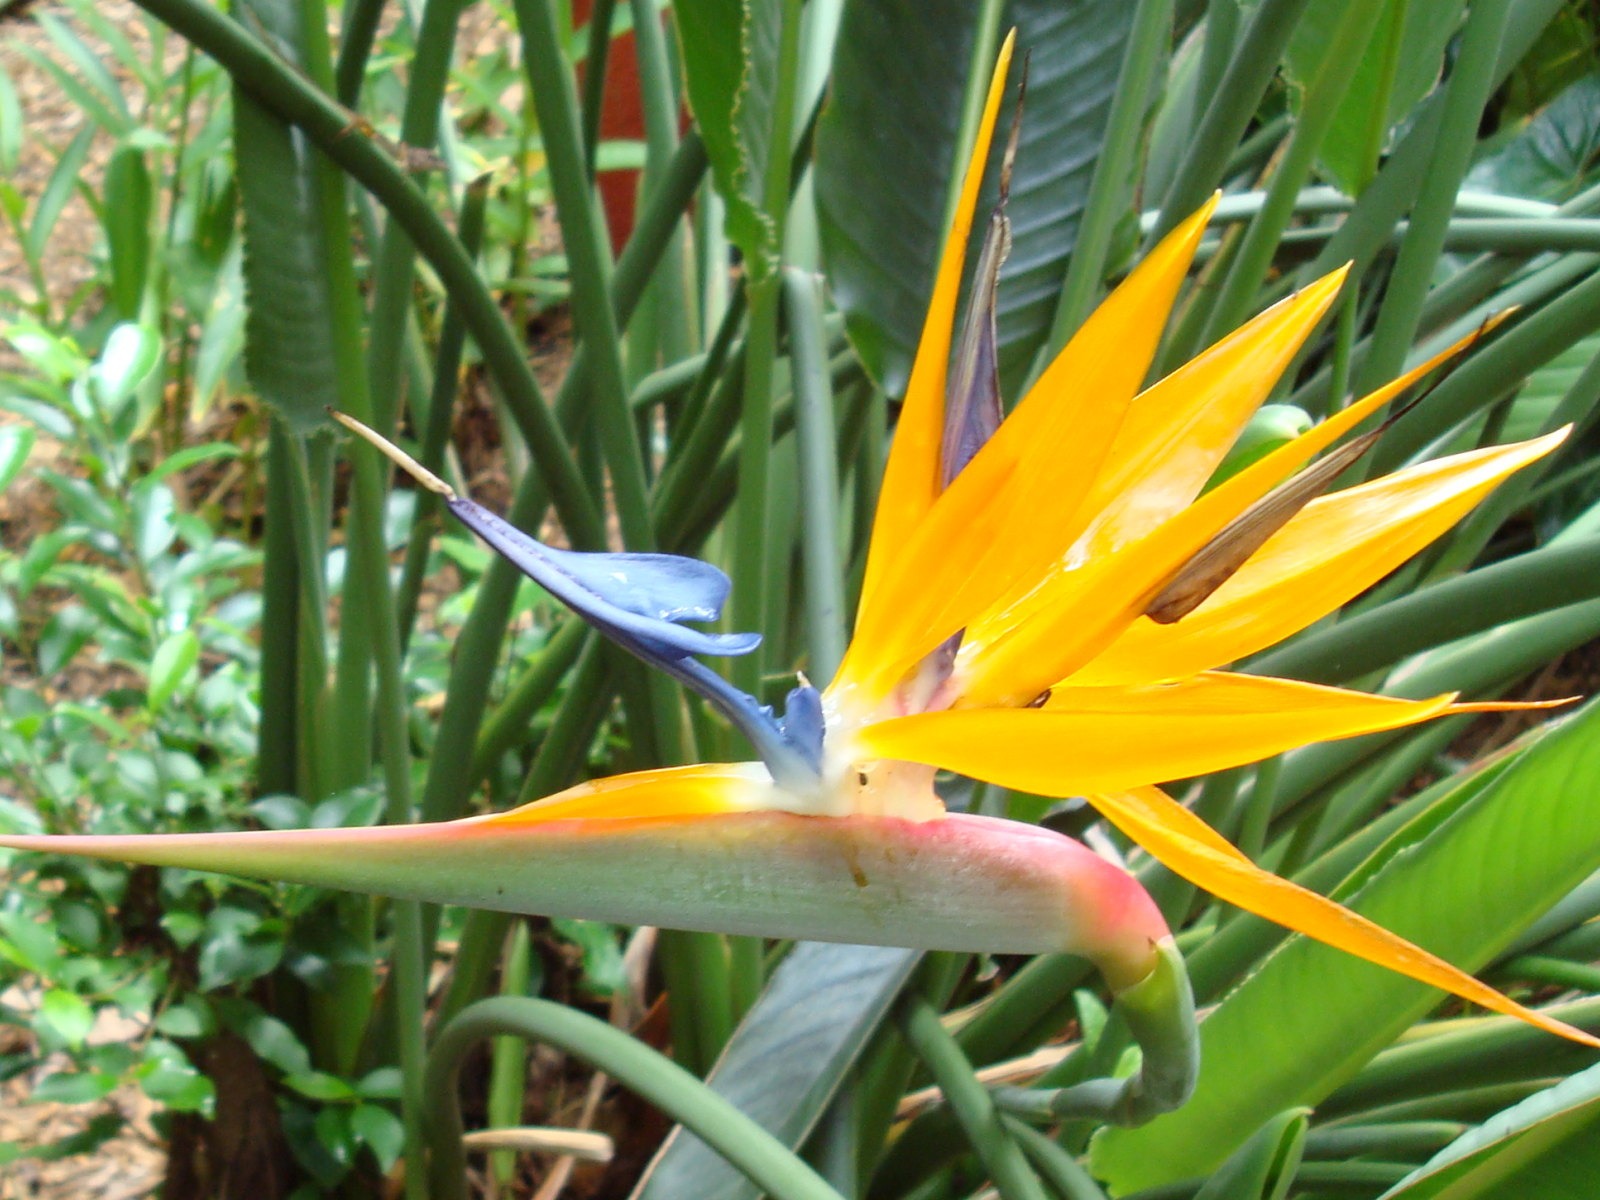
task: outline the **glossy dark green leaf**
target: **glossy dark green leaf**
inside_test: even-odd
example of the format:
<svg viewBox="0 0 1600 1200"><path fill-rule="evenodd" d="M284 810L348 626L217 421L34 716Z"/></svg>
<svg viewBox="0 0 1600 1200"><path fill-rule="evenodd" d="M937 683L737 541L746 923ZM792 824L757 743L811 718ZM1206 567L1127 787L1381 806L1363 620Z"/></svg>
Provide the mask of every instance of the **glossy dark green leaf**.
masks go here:
<svg viewBox="0 0 1600 1200"><path fill-rule="evenodd" d="M1547 107L1533 117L1519 134L1475 165L1466 180L1468 186L1519 197L1557 202L1566 200L1587 185L1600 161L1600 73L1590 74L1567 88Z"/></svg>
<svg viewBox="0 0 1600 1200"><path fill-rule="evenodd" d="M921 957L918 951L802 941L785 958L734 1035L707 1081L713 1089L790 1147L800 1147ZM755 1200L760 1189L702 1141L679 1127L668 1138L647 1171L633 1200L670 1200L691 1195L700 1200Z"/></svg>
<svg viewBox="0 0 1600 1200"><path fill-rule="evenodd" d="M892 396L903 392L942 246L946 199L957 164L956 138L979 7L956 0L855 0L845 6L829 100L818 129L815 166L816 194L826 272L853 343L869 370ZM1010 203L1014 245L1002 275L998 321L1002 386L1013 391L1048 331L1098 152L1134 9L1124 4L1063 5L1042 0L1014 0L1004 6L1000 26L1017 28L1017 55L1031 54L1028 95ZM995 173L991 170L976 228L994 201Z"/></svg>
<svg viewBox="0 0 1600 1200"><path fill-rule="evenodd" d="M1136 1130L1107 1130L1095 1142L1094 1165L1117 1188L1136 1189L1192 1177L1215 1168L1251 1128L1290 1105L1314 1105L1439 1001L1439 993L1377 967L1298 938L1243 981L1202 1025L1202 1072L1196 1094L1186 1107ZM1533 744L1514 765L1431 832L1388 859L1346 903L1371 919L1470 971L1485 964L1600 864L1600 703L1592 703Z"/></svg>

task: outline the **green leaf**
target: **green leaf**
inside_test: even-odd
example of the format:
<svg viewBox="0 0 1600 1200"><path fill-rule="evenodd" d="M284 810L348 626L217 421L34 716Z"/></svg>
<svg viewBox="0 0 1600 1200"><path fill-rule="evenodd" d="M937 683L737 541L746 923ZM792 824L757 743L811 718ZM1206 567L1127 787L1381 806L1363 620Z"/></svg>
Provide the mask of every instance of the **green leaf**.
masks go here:
<svg viewBox="0 0 1600 1200"><path fill-rule="evenodd" d="M165 708L189 674L198 664L200 652L199 639L192 630L184 630L165 638L158 647L152 659L148 675L147 704L151 712L159 712Z"/></svg>
<svg viewBox="0 0 1600 1200"><path fill-rule="evenodd" d="M75 993L58 988L53 988L45 992L40 1004L39 1017L45 1025L61 1042L70 1047L79 1047L94 1024L94 1014L88 1003Z"/></svg>
<svg viewBox="0 0 1600 1200"><path fill-rule="evenodd" d="M95 1072L77 1073L62 1072L52 1075L41 1081L32 1091L29 1098L33 1103L83 1104L101 1100L117 1088L120 1082L117 1076Z"/></svg>
<svg viewBox="0 0 1600 1200"><path fill-rule="evenodd" d="M674 23L680 38L688 102L707 149L715 185L726 207L725 227L728 238L744 254L747 272L758 279L770 272L777 258L776 231L760 204L769 147L772 95L775 88L782 7L778 0L674 0Z"/></svg>
<svg viewBox="0 0 1600 1200"><path fill-rule="evenodd" d="M552 928L560 937L578 947L582 956L582 983L585 988L601 996L610 996L626 986L626 975L616 928L608 923L561 918L552 921Z"/></svg>
<svg viewBox="0 0 1600 1200"><path fill-rule="evenodd" d="M1277 1115L1252 1136L1205 1184L1195 1195L1194 1200L1283 1200L1293 1183L1302 1155L1309 1122L1309 1109L1296 1108Z"/></svg>
<svg viewBox="0 0 1600 1200"><path fill-rule="evenodd" d="M1361 190L1377 153L1386 148L1389 133L1435 85L1440 77L1445 49L1458 26L1466 0L1429 0L1425 3L1389 0L1388 11L1380 20L1373 44L1369 46L1319 151L1319 164L1332 181L1352 196ZM1342 0L1315 0L1297 24L1284 64L1292 84L1302 86L1316 76L1344 7ZM1385 85L1392 70L1392 86Z"/></svg>
<svg viewBox="0 0 1600 1200"><path fill-rule="evenodd" d="M247 301L245 358L248 377L260 396L294 429L303 433L326 423L325 409L340 405L333 334L337 327L329 268L330 248L325 245L313 151L303 137L236 86L233 98L236 175L244 217L244 276ZM300 41L298 6L281 0L251 0L239 7L269 36L278 52L297 60Z"/></svg>
<svg viewBox="0 0 1600 1200"><path fill-rule="evenodd" d="M1587 185L1600 155L1600 72L1586 76L1563 91L1549 106L1533 117L1519 134L1474 166L1466 179L1467 186L1520 197L1557 202L1565 201Z"/></svg>
<svg viewBox="0 0 1600 1200"><path fill-rule="evenodd" d="M1202 1025L1202 1072L1195 1096L1186 1107L1137 1130L1107 1130L1097 1137L1092 1151L1095 1168L1118 1189L1150 1188L1214 1169L1252 1127L1290 1106L1316 1104L1440 1000L1438 993L1382 969L1297 937L1242 983ZM1591 703L1532 745L1521 758L1432 832L1388 860L1347 904L1378 923L1471 971L1489 962L1547 909L1600 866L1600 736L1600 703Z"/></svg>
<svg viewBox="0 0 1600 1200"><path fill-rule="evenodd" d="M404 1142L404 1129L400 1119L388 1110L376 1105L362 1104L350 1114L349 1125L352 1133L372 1151L382 1171L387 1173L399 1158Z"/></svg>
<svg viewBox="0 0 1600 1200"><path fill-rule="evenodd" d="M17 425L0 425L0 491L4 491L21 471L35 442L35 431L31 426Z"/></svg>
<svg viewBox="0 0 1600 1200"><path fill-rule="evenodd" d="M1447 1146L1432 1159L1384 1194L1383 1200L1508 1200L1525 1197L1553 1200L1564 1197L1579 1200L1590 1195L1600 1174L1600 1068L1598 1064L1509 1108Z"/></svg>
<svg viewBox="0 0 1600 1200"><path fill-rule="evenodd" d="M22 108L13 82L9 74L0 65L0 175L13 177L20 160L24 125Z"/></svg>
<svg viewBox="0 0 1600 1200"><path fill-rule="evenodd" d="M281 920L263 918L254 912L231 906L221 906L207 916L206 929L199 955L200 987L206 991L231 983L245 982L265 974L274 968L282 957L284 946L283 924Z"/></svg>
<svg viewBox="0 0 1600 1200"><path fill-rule="evenodd" d="M105 347L87 375L99 410L108 423L113 423L141 385L160 362L161 344L157 332L129 321L116 325L108 337Z"/></svg>
<svg viewBox="0 0 1600 1200"><path fill-rule="evenodd" d="M107 165L104 186L104 222L108 245L110 273L109 288L113 309L125 320L135 320L139 314L150 263L153 186L143 150L125 144L113 154Z"/></svg>
<svg viewBox="0 0 1600 1200"><path fill-rule="evenodd" d="M802 941L783 960L731 1040L706 1083L792 1149L801 1146L921 958L918 952ZM754 1200L760 1189L701 1140L680 1127L667 1136L634 1200L655 1200L694 1194L699 1200Z"/></svg>
<svg viewBox="0 0 1600 1200"><path fill-rule="evenodd" d="M868 370L892 396L903 393L945 235L946 197L960 165L955 144L979 6L952 0L853 0L845 9L837 45L830 97L817 131L815 178L820 233L827 274L853 344ZM1032 52L1027 101L1008 212L1013 226L1013 248L1002 274L998 311L1002 387L1013 389L1047 335L1104 132L1134 8L1123 4L1064 5L1046 0L1010 0L1001 15L1001 28L1017 27L1019 52ZM975 227L994 202L997 163L993 161Z"/></svg>
<svg viewBox="0 0 1600 1200"><path fill-rule="evenodd" d="M284 1081L285 1085L310 1099L325 1102L347 1101L357 1099L359 1095L353 1086L336 1076L321 1072L312 1071L288 1076Z"/></svg>

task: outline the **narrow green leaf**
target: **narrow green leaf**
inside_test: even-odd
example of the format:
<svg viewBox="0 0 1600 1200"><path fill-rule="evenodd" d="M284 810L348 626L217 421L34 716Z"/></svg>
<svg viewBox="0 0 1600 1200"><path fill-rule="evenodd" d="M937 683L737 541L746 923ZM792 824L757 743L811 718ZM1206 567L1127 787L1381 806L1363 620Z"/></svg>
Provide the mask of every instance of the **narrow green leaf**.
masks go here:
<svg viewBox="0 0 1600 1200"><path fill-rule="evenodd" d="M680 40L688 100L709 156L715 185L726 206L726 234L745 256L747 270L756 278L764 277L776 262L776 231L762 209L760 191L766 170L772 102L776 81L782 5L776 0L674 0L674 21Z"/></svg>
<svg viewBox="0 0 1600 1200"><path fill-rule="evenodd" d="M200 648L199 639L192 630L183 630L164 639L155 652L150 665L147 703L151 712L159 712L167 705L199 660Z"/></svg>
<svg viewBox="0 0 1600 1200"><path fill-rule="evenodd" d="M35 431L32 426L20 425L0 425L0 491L4 491L17 476L27 461L35 440Z"/></svg>
<svg viewBox="0 0 1600 1200"><path fill-rule="evenodd" d="M1515 1105L1450 1144L1427 1163L1383 1195L1383 1200L1509 1200L1528 1196L1546 1200L1578 1200L1591 1194L1600 1166L1600 1066L1592 1067Z"/></svg>
<svg viewBox="0 0 1600 1200"><path fill-rule="evenodd" d="M113 154L107 165L104 186L104 222L110 257L110 296L115 311L125 320L137 320L148 272L151 249L151 217L153 201L153 185L143 149L126 143Z"/></svg>

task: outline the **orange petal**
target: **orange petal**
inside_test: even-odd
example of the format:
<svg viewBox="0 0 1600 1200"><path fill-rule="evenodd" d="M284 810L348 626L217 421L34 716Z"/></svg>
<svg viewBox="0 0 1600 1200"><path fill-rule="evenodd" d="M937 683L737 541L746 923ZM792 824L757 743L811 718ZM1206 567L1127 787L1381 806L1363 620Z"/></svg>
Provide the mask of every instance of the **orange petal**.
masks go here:
<svg viewBox="0 0 1600 1200"><path fill-rule="evenodd" d="M1215 198L1167 237L1100 305L975 458L939 498L904 546L896 548L872 607L862 609L855 632L863 651L853 657L851 680L891 685L904 670L983 610L1035 581L1081 531L1087 517L1082 505L1150 362L1169 312L1215 204Z"/></svg>
<svg viewBox="0 0 1600 1200"><path fill-rule="evenodd" d="M961 692L972 706L1023 704L1091 659L1142 612L1161 583L1256 497L1244 493L1250 484L1218 489L1189 504L1334 297L1344 276L1338 271L1269 310L1142 395L1133 405L1106 468L1086 503L1106 505L1082 538L1062 555L1061 567L1018 603L987 613L968 627L958 665ZM1258 462L1229 481L1252 480L1266 492ZM1142 448L1127 440L1136 435L1152 442ZM1144 534L1124 547L1117 540Z"/></svg>
<svg viewBox="0 0 1600 1200"><path fill-rule="evenodd" d="M1230 579L1192 613L1170 626L1141 618L1074 677L1074 683L1132 683L1182 677L1234 661L1279 642L1346 603L1445 532L1508 475L1553 450L1567 436L1564 429L1529 442L1471 452L1419 465L1366 484L1315 500L1286 524Z"/></svg>
<svg viewBox="0 0 1600 1200"><path fill-rule="evenodd" d="M1015 38L1015 30L1002 42L943 253L885 470L873 527L860 605L861 612L870 619L888 562L929 510L940 491L939 462L951 341L966 249Z"/></svg>
<svg viewBox="0 0 1600 1200"><path fill-rule="evenodd" d="M1099 512L1080 551L1091 556L1104 553L1146 533L1196 497L1336 297L1348 272L1342 267L1271 308L1145 392L1133 403L1088 503Z"/></svg>
<svg viewBox="0 0 1600 1200"><path fill-rule="evenodd" d="M502 826L522 826L561 820L663 818L710 815L784 807L783 794L773 783L764 765L757 763L701 764L644 771L585 782L550 797L506 811L475 819L481 823Z"/></svg>
<svg viewBox="0 0 1600 1200"><path fill-rule="evenodd" d="M1186 778L1251 762L1306 744L1402 727L1452 711L1453 694L1413 701L1266 677L1211 672L1177 684L1099 688L1057 687L1042 708L957 709L895 718L866 727L857 735L864 750L882 757L930 764L1008 787L1049 796L1072 796Z"/></svg>
<svg viewBox="0 0 1600 1200"><path fill-rule="evenodd" d="M1406 976L1585 1045L1600 1047L1600 1039L1541 1013L1526 1008L1450 964L1337 903L1261 869L1228 844L1195 815L1153 787L1116 794L1092 795L1086 798L1109 821L1172 871L1213 895L1244 910Z"/></svg>

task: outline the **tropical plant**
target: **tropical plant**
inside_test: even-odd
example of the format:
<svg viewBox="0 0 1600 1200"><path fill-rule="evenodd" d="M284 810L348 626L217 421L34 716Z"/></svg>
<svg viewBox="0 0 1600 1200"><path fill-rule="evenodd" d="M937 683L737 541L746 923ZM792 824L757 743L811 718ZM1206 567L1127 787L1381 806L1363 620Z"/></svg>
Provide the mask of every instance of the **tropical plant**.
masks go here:
<svg viewBox="0 0 1600 1200"><path fill-rule="evenodd" d="M251 385L267 409L256 803L213 815L275 831L130 841L125 807L37 813L43 829L97 841L6 840L381 891L399 901L289 891L271 909L319 968L249 1013L303 1045L303 1067L253 1044L280 1090L310 1098L308 1177L339 1187L364 1143L418 1195L464 1188L457 1071L479 1040L495 1037L484 1121L522 1123L527 1039L548 1040L634 1087L703 1138L669 1137L640 1195L961 1195L989 1179L1002 1195L1509 1195L1589 1177L1597 1086L1586 1050L1507 1020L1436 1014L1437 992L1215 903L1201 890L1546 1025L1600 1029L1594 991L1593 708L1580 709L1467 766L1463 723L1597 633L1591 418L1600 390L1587 93L1590 19L1551 0L1095 6L701 1L672 6L673 55L656 4L598 5L583 37L543 0L513 4L526 106L505 102L509 57L452 68L458 5L428 0L370 65L381 4L348 5L336 58L321 5L251 0L232 18L194 0L140 0L231 80ZM656 949L677 1063L581 1012L530 996L527 930L495 905L720 931L663 934ZM545 295L509 231L528 228L529 203L478 174L480 133L525 181L540 154L561 235L576 353L548 405L497 297ZM593 191L606 54L626 31L638 57L646 123L639 219L615 263ZM450 443L468 342L494 390L513 491L504 525L473 505ZM986 144L1001 104L989 71L1008 25L1031 60L1010 185L951 169ZM328 409L409 446L427 487L390 493L378 454L352 451L346 503ZM468 577L448 667L425 612L445 562ZM682 629L720 608L723 587L691 554L728 567L733 635ZM691 688L685 694L547 603L546 593ZM29 872L65 869L14 857L22 925L44 912ZM490 537L499 559L434 524L441 504ZM973 212L996 212L969 280L960 263ZM749 934L883 941L907 950L761 942ZM1532 1011L1408 948L1401 937L1487 978ZM454 949L443 995L425 995L444 932ZM989 779L932 797L932 766ZM551 508L570 551L530 539ZM636 770L532 805L586 774ZM690 656L739 650L724 678ZM1100 857L1018 821L1085 835ZM404 1135L383 1123L396 1090Z"/></svg>

